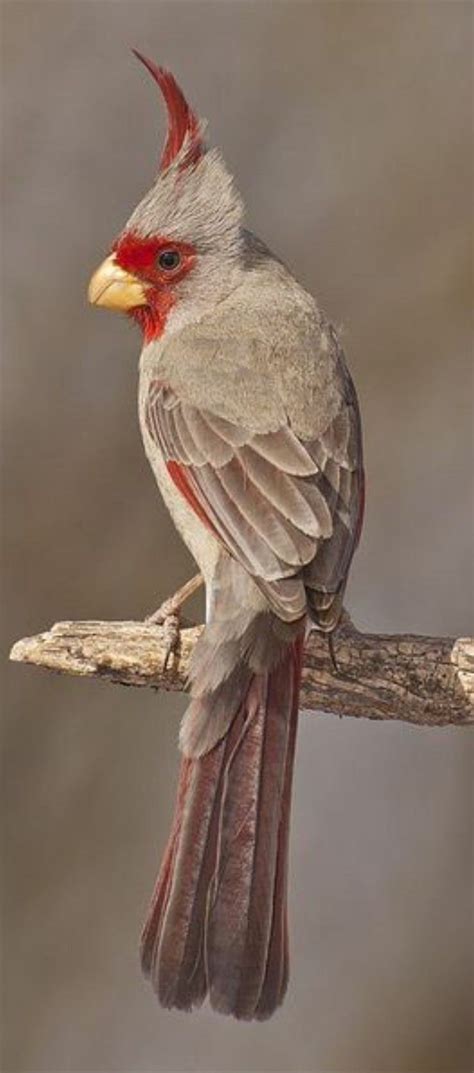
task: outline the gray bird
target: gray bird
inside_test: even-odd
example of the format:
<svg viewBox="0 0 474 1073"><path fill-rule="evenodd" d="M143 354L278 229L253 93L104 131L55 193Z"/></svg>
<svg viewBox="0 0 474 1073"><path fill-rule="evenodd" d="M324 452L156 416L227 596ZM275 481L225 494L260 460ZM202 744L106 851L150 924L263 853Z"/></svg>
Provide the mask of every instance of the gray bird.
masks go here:
<svg viewBox="0 0 474 1073"><path fill-rule="evenodd" d="M193 656L191 700L179 731L183 756L174 821L142 938L142 963L162 1006L190 1010L209 996L213 1009L244 1019L267 1019L283 1000L288 980L287 873L291 789L304 639L310 624L330 635L339 622L349 566L360 535L363 510L363 468L360 418L356 394L337 335L313 299L263 242L243 226L243 204L219 151L206 147L204 123L194 114L170 72L139 56L158 84L167 105L168 131L156 181L135 209L108 256L90 280L89 297L94 304L127 312L141 327L139 410L144 447L164 500L205 581L207 601L207 624Z"/></svg>

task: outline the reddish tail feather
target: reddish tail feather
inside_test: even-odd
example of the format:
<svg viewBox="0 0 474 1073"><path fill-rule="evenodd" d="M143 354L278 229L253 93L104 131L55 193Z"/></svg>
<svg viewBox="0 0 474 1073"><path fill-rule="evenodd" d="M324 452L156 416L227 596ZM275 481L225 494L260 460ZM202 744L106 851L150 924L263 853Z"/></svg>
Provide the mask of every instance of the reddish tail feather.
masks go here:
<svg viewBox="0 0 474 1073"><path fill-rule="evenodd" d="M272 671L253 678L243 705L225 738L203 757L182 760L174 821L142 938L142 964L163 1006L188 1009L201 1004L208 993L213 1008L241 1019L267 1019L283 1000L288 981L287 883L289 818L303 642L301 635L287 647L284 657Z"/></svg>

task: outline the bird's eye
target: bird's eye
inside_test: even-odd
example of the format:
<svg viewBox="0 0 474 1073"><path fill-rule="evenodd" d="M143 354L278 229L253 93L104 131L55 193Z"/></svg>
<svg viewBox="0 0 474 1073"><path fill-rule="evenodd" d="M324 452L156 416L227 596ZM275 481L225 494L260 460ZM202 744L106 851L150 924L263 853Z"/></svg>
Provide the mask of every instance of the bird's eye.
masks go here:
<svg viewBox="0 0 474 1073"><path fill-rule="evenodd" d="M163 251L159 254L158 261L159 267L167 271L175 270L179 266L181 258L178 251L172 249L168 249Z"/></svg>

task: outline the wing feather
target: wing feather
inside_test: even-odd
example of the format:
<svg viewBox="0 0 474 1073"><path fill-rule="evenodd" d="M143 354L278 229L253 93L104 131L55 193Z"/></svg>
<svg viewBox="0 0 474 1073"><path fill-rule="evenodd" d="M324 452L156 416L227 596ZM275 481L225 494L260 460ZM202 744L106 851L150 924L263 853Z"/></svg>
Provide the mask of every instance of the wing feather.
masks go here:
<svg viewBox="0 0 474 1073"><path fill-rule="evenodd" d="M313 440L301 440L286 421L275 432L253 433L243 420L235 423L181 399L176 389L152 379L146 405L146 427L168 463L170 474L201 518L206 520L228 551L257 581L273 609L286 621L301 616L305 585L308 608L321 629L332 629L339 615L349 564L360 533L362 470L359 415L355 398L349 387L341 397L340 409L321 435Z"/></svg>
<svg viewBox="0 0 474 1073"><path fill-rule="evenodd" d="M282 565L301 566L313 558L315 550L315 541L298 528L277 509L273 505L267 495L263 495L249 478L239 459L235 459L219 472L219 477L230 498L250 524L274 552Z"/></svg>
<svg viewBox="0 0 474 1073"><path fill-rule="evenodd" d="M261 535L243 514L225 487L221 479L223 471L215 471L209 466L204 466L199 470L198 483L194 474L194 480L197 494L201 493L201 498L205 509L213 525L220 534L221 538L228 549L253 575L269 580L294 574L295 563L285 563L277 554L268 540ZM244 564L242 556L247 560Z"/></svg>
<svg viewBox="0 0 474 1073"><path fill-rule="evenodd" d="M253 449L282 471L291 475L301 477L313 475L317 471L317 467L305 447L288 425L284 425L275 432L255 435L251 440Z"/></svg>
<svg viewBox="0 0 474 1073"><path fill-rule="evenodd" d="M205 411L205 418L207 423L222 439L233 447L240 447L250 442L252 435L251 431L243 426L234 424L227 420L208 411Z"/></svg>
<svg viewBox="0 0 474 1073"><path fill-rule="evenodd" d="M166 423L168 434L168 456L173 458L187 466L191 463L198 466L202 465L205 460L193 436L189 423L186 419L186 407L178 406L167 412Z"/></svg>
<svg viewBox="0 0 474 1073"><path fill-rule="evenodd" d="M272 505L285 517L292 520L293 524L310 536L317 537L321 536L321 525L309 502L305 491L306 487L300 479L291 477L278 469L261 454L255 451L252 447L244 446L238 451L238 456L251 481L267 498Z"/></svg>
<svg viewBox="0 0 474 1073"><path fill-rule="evenodd" d="M234 454L233 446L220 436L217 432L213 430L203 413L196 408L188 405L181 408L181 418L186 424L203 461L218 468L231 461Z"/></svg>

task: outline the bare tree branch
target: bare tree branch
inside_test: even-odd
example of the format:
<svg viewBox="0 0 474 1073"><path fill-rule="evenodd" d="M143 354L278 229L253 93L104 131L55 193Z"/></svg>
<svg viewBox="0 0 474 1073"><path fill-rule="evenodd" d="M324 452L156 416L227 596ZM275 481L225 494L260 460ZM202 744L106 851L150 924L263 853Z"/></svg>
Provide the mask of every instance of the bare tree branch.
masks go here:
<svg viewBox="0 0 474 1073"><path fill-rule="evenodd" d="M302 708L348 716L402 720L413 724L436 726L474 723L474 639L435 638L412 635L377 635L358 632L345 614L343 624L333 637L337 668L333 666L326 638L314 632L308 637L302 686ZM166 648L163 627L148 623L86 621L57 623L48 632L20 640L13 647L9 658L62 673L103 678L129 686L149 686L156 689L186 691L191 655L203 627L186 628L181 631L179 649L164 670Z"/></svg>

